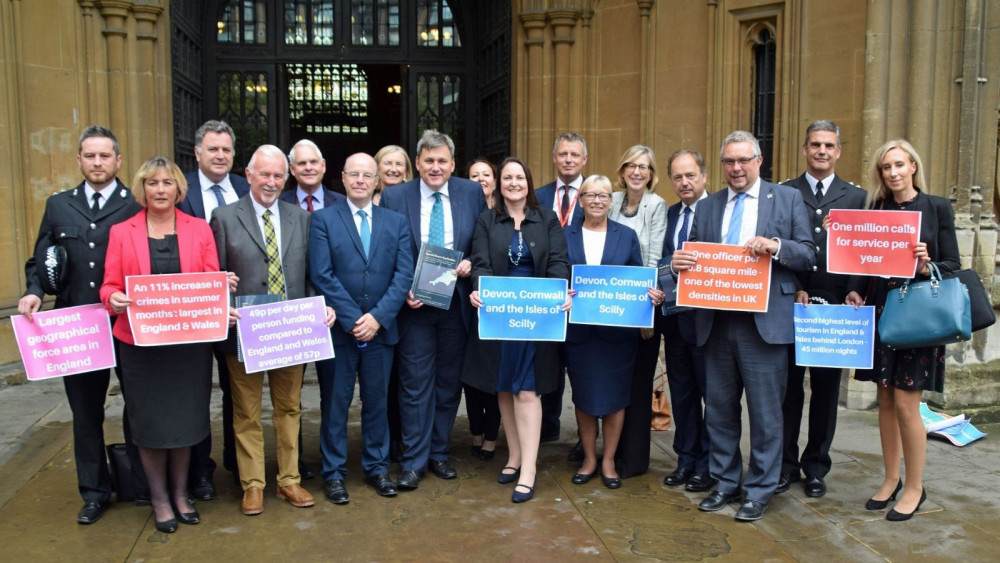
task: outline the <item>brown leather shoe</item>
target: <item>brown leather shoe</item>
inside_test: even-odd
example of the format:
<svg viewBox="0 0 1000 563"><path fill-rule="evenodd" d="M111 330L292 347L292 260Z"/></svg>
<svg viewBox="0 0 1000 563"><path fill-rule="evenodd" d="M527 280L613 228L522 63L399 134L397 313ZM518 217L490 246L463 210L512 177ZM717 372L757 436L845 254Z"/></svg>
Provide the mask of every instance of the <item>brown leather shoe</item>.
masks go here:
<svg viewBox="0 0 1000 563"><path fill-rule="evenodd" d="M296 507L303 508L314 506L314 499L308 492L297 483L294 483L284 487L278 487L277 492L278 499L286 500L292 505Z"/></svg>
<svg viewBox="0 0 1000 563"><path fill-rule="evenodd" d="M249 487L244 493L241 506L241 510L244 515L252 516L262 513L263 509L263 490L257 487Z"/></svg>

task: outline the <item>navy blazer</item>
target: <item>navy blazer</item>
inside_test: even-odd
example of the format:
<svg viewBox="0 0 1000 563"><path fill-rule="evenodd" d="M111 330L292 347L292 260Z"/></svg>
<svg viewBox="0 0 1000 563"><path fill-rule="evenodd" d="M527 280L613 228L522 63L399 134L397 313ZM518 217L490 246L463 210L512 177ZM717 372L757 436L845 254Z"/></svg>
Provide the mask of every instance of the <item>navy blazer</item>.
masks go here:
<svg viewBox="0 0 1000 563"><path fill-rule="evenodd" d="M827 230L821 227L823 220L831 209L854 209L859 210L864 208L867 195L866 191L844 181L835 175L826 187L824 198L817 203L816 196L804 174L794 179L786 180L785 185L798 189L801 193L810 223L813 239L817 247L817 262L810 270L796 274L801 288L805 289L810 295L823 298L831 304L841 304L846 296L849 276L826 273L827 255Z"/></svg>
<svg viewBox="0 0 1000 563"><path fill-rule="evenodd" d="M808 219L800 192L796 189L771 183L761 180L759 195L756 235L780 239L780 250L777 260L772 260L772 264L768 311L764 313L752 313L759 334L764 341L770 344L790 344L794 341L793 318L794 295L797 289L796 272L810 270L815 263L816 254ZM729 189L724 189L699 202L688 240L715 243L724 242L721 236L724 213L729 193ZM715 309L696 309L696 344L700 346L705 344L711 331L715 313Z"/></svg>
<svg viewBox="0 0 1000 563"><path fill-rule="evenodd" d="M328 189L324 185L323 189L324 201L324 208L333 206L335 203L346 200L346 196ZM279 199L282 201L293 204L300 208L302 208L296 197L297 191L297 186L293 186L292 188L284 191L279 195Z"/></svg>
<svg viewBox="0 0 1000 563"><path fill-rule="evenodd" d="M177 208L187 214L199 218L206 219L198 170L185 174L185 178L188 184L188 190L185 199L177 204ZM248 181L242 176L230 173L229 178L230 182L238 197L241 198L249 193L250 189Z"/></svg>
<svg viewBox="0 0 1000 563"><path fill-rule="evenodd" d="M351 333L357 320L365 313L369 313L382 325L374 338L387 345L395 345L398 341L397 316L411 287L414 270L414 265L409 232L405 217L378 206L372 206L371 237L368 258L364 253L359 233L346 199L316 211L312 215L308 245L309 269L311 281L316 291L324 296L327 304L335 310L337 317L335 326L331 329L335 345L355 344Z"/></svg>
<svg viewBox="0 0 1000 563"><path fill-rule="evenodd" d="M609 219L604 247L600 265L643 266L641 247L637 235L633 229ZM567 327L566 342L579 343L586 341L593 333L603 340L623 341L637 339L638 329L577 324L570 323ZM569 265L587 264L583 240L583 224L575 222L565 228Z"/></svg>
<svg viewBox="0 0 1000 563"><path fill-rule="evenodd" d="M556 182L554 181L535 190L535 195L539 202L540 207L551 210L554 210L554 204L556 188ZM573 218L571 223L575 224L582 223L584 213L581 206L580 198L578 197L575 204L575 210L572 215ZM568 223L564 228L568 228Z"/></svg>
<svg viewBox="0 0 1000 563"><path fill-rule="evenodd" d="M478 218L486 206L482 188L478 182L452 176L448 182L449 203L450 203L454 244L454 250L461 251L466 259L471 259L473 236ZM411 254L418 257L421 244L420 219L421 205L420 178L394 186L391 190L383 190L379 207L391 210L401 214L408 220L410 229ZM454 299L458 300L465 326L468 327L472 317L472 308L468 298L472 288L469 278L459 278L456 285L456 290ZM405 323L414 314L437 314L438 309L424 307L415 310L406 307L402 316Z"/></svg>

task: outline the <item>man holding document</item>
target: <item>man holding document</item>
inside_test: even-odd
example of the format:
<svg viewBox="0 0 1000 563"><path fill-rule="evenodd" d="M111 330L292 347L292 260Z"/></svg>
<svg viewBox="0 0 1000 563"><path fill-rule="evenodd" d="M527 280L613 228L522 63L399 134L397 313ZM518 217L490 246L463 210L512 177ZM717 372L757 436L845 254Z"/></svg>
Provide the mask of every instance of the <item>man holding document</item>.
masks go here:
<svg viewBox="0 0 1000 563"><path fill-rule="evenodd" d="M379 496L391 497L397 495L397 486L389 476L389 433L386 396L394 346L399 340L396 319L412 283L413 261L408 224L402 215L372 204L377 172L375 160L367 154L357 153L346 160L341 174L348 198L314 213L309 239L310 273L313 285L338 312L338 322L332 329L335 359L316 362L321 394L321 450L323 457L322 471L327 499L334 504L346 504L350 499L344 484L346 477L348 411L353 397L356 376L360 384L362 441L362 466L368 482Z"/></svg>
<svg viewBox="0 0 1000 563"><path fill-rule="evenodd" d="M246 169L251 191L233 204L218 208L213 212L210 224L215 237L221 269L233 273L239 278L235 296L268 294L277 296L276 300L299 299L307 296L308 283L306 265L310 215L296 205L278 200L287 175L288 162L280 148L264 144L255 151ZM226 362L229 369L233 408L233 421L240 481L244 492L241 508L243 514L250 516L262 513L265 478L263 429L260 421L264 371L249 374L237 355L236 330L231 330L227 341ZM300 418L300 395L304 364L268 370L278 462L277 497L303 509L314 504L312 496L299 484L298 457ZM326 323L329 327L335 321L333 310L327 307ZM234 325L240 313L230 308L230 326Z"/></svg>
<svg viewBox="0 0 1000 563"><path fill-rule="evenodd" d="M751 453L748 474L743 482L746 498L736 515L737 521L753 521L762 518L778 483L782 449L782 427L772 414L784 397L787 375L787 347L794 339L792 308L797 284L794 272L812 268L816 257L802 196L797 190L762 181L758 175L763 158L757 140L749 132L737 131L725 137L720 156L727 188L699 202L688 240L742 246L744 253L773 260L767 312L754 313L703 308L695 311L696 345L705 345L707 382L706 419L710 441L710 476L718 481L717 489L698 506L703 511L717 511L741 499L742 460L740 456L740 399L745 388L750 419ZM670 265L679 274L695 267L699 255L690 249L675 250Z"/></svg>

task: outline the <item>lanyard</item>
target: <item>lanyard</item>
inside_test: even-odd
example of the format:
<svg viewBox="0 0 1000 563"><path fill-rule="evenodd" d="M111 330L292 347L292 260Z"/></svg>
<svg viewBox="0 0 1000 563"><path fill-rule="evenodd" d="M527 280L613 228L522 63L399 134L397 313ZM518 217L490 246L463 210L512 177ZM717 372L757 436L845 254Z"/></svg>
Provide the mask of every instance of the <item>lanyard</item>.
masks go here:
<svg viewBox="0 0 1000 563"><path fill-rule="evenodd" d="M562 227L565 228L569 218L575 208L579 195L579 189L573 197L567 210L567 214L563 217L561 209L561 200L558 200L558 192L556 195L557 200L556 203L560 204L556 211ZM566 189L572 187L567 184L563 187Z"/></svg>

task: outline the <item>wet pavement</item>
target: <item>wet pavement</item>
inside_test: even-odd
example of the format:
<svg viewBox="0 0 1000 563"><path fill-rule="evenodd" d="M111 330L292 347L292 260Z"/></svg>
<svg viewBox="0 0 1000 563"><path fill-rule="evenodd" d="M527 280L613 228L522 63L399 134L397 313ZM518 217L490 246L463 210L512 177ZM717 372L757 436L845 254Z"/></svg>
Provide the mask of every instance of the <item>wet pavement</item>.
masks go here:
<svg viewBox="0 0 1000 563"><path fill-rule="evenodd" d="M264 417L269 483L262 516L248 517L241 515L239 486L221 466L215 475L220 498L196 504L203 521L168 535L156 532L149 508L126 503L113 504L100 521L87 527L74 523L82 502L77 494L72 452L70 416L60 380L0 387L0 561L382 561L405 560L433 561L504 560L553 561L669 560L836 561L994 560L1000 552L1000 448L994 434L962 449L934 439L929 442L925 483L928 499L910 522L886 522L885 511L867 512L863 506L882 481L876 412L840 409L827 495L817 499L806 497L800 483L773 499L764 519L750 524L734 522L735 504L716 513L699 512L696 505L705 495L663 486L663 476L674 469L673 431L652 432L652 463L647 474L625 480L620 490L607 490L597 478L582 486L569 482L577 466L564 459L576 436L569 391L564 402L562 440L542 445L535 498L521 506L510 503L511 486L498 485L495 478L505 461L503 437L494 460L483 461L471 456L463 405L452 438L452 462L460 473L457 480L441 480L430 474L417 489L386 500L365 485L360 469L359 405L355 399L350 422L350 504L338 506L326 502L320 476L302 483L318 500L313 508L297 509L275 497L273 443L267 398ZM310 367L304 392L305 460L318 469L319 390ZM108 396L106 431L109 442L121 441L121 396ZM220 393L213 391L213 430L217 445L221 443ZM981 426L982 431L997 433L1000 426ZM750 451L745 428L743 452Z"/></svg>

